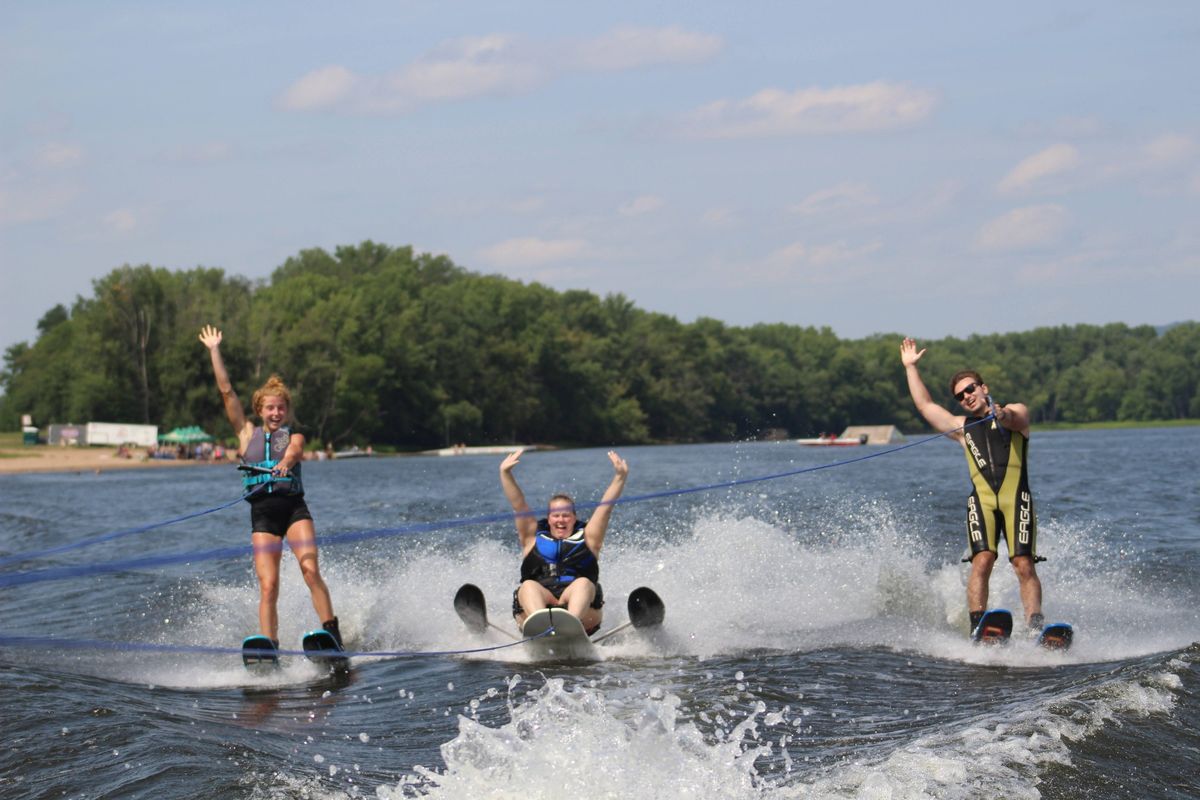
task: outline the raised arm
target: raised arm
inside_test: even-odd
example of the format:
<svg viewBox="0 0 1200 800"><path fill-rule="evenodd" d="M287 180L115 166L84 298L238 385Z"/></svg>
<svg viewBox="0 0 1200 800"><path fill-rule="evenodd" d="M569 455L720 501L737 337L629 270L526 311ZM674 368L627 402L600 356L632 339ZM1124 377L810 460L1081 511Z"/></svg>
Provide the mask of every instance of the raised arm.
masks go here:
<svg viewBox="0 0 1200 800"><path fill-rule="evenodd" d="M605 536L613 510L613 504L622 494L628 476L629 468L626 462L614 450L607 453L614 469L614 475L599 504L590 518L584 530L584 535L587 546L594 553L598 555L603 545Z"/></svg>
<svg viewBox="0 0 1200 800"><path fill-rule="evenodd" d="M945 433L959 429L966 419L962 417L957 417L935 402L920 376L917 364L926 351L925 349L918 350L915 341L906 337L901 344L900 352L902 364L904 365L908 387L915 407L925 420L937 431ZM961 442L961 433L954 433L954 437Z"/></svg>
<svg viewBox="0 0 1200 800"><path fill-rule="evenodd" d="M523 492L517 483L512 473L524 450L517 450L507 456L502 462L499 469L501 486L514 512L514 520L521 547L525 549L530 539L536 535L537 522Z"/></svg>
<svg viewBox="0 0 1200 800"><path fill-rule="evenodd" d="M199 340L208 348L217 385L228 418L240 440L247 434L247 429L252 427L233 388L219 350L222 337L222 332L210 325L205 325L199 335Z"/></svg>

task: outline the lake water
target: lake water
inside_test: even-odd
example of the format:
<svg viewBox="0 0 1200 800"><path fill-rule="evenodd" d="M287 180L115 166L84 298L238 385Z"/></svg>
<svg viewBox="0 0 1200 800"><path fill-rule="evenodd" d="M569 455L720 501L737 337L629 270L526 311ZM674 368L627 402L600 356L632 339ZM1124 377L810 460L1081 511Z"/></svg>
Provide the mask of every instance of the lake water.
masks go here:
<svg viewBox="0 0 1200 800"><path fill-rule="evenodd" d="M236 500L239 482L233 467L0 477L0 579L0 797L9 798L666 798L1191 798L1200 793L1200 482L1196 467L1200 428L1035 433L1030 451L1047 619L1074 622L1077 642L1067 654L1044 652L1021 640L999 649L974 647L966 639L964 502L970 488L960 447L941 439L899 451L764 443L628 448L630 502L618 505L601 560L608 630L625 620L624 598L635 586L651 585L666 602L665 626L652 636L618 634L594 665L529 664L518 647L468 655L431 654L504 644L504 635L470 636L450 607L457 586L470 581L485 590L491 621L506 627L518 568L516 538L498 482L499 457L381 458L308 464L305 483L322 542L322 564L350 649L388 654L358 657L347 679L332 679L298 656L269 677L248 674L233 649L256 628L257 591L248 554L248 512L243 503L196 519L30 560L12 557L155 523ZM612 474L602 449L527 454L516 474L535 505L560 489L596 501ZM284 647L318 624L293 559L285 554L280 609ZM1020 609L1013 573L1002 558L993 579L992 604ZM876 457L814 472L788 473L866 455Z"/></svg>

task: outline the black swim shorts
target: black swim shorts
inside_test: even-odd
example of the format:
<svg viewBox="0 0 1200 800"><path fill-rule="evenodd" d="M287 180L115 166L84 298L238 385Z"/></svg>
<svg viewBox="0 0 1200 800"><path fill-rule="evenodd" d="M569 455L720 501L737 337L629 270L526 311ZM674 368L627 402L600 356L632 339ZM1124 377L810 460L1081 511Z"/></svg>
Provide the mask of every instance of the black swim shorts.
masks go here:
<svg viewBox="0 0 1200 800"><path fill-rule="evenodd" d="M305 502L303 496L281 495L267 495L250 500L252 532L263 532L284 537L291 526L300 521L313 519Z"/></svg>

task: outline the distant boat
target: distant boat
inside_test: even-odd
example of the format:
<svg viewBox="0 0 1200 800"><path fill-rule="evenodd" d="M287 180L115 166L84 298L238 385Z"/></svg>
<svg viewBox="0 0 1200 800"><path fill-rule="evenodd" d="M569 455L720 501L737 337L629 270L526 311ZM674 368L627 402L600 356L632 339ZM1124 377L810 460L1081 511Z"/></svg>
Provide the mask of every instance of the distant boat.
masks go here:
<svg viewBox="0 0 1200 800"><path fill-rule="evenodd" d="M528 452L546 448L535 444L516 444L502 445L468 446L463 443L455 446L434 450L422 451L423 455L451 456L468 455L506 455L517 450Z"/></svg>
<svg viewBox="0 0 1200 800"><path fill-rule="evenodd" d="M868 443L868 437L865 433L855 437L850 437L838 436L834 434L828 434L816 438L800 439L795 440L796 443L807 446L860 446Z"/></svg>
<svg viewBox="0 0 1200 800"><path fill-rule="evenodd" d="M350 448L335 452L334 459L344 459L366 457L372 456L373 452L370 448L366 449L360 449L357 445Z"/></svg>
<svg viewBox="0 0 1200 800"><path fill-rule="evenodd" d="M809 446L849 446L894 444L905 440L903 436L894 425L876 425L872 426L849 426L840 435L834 434L823 434L818 438L798 439L793 441L799 444Z"/></svg>

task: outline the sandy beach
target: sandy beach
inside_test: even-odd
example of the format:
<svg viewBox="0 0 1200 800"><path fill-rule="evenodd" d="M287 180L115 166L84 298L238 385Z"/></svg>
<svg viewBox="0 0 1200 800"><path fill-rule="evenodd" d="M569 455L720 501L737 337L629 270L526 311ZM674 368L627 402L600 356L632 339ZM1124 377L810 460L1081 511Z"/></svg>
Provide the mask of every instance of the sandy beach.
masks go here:
<svg viewBox="0 0 1200 800"><path fill-rule="evenodd" d="M118 456L116 447L61 447L38 445L39 446L7 448L0 450L0 474L40 473L45 472L100 472L124 469L153 468L175 468L220 465L226 465L233 462L211 462L192 460L148 459L144 450L137 450L128 458Z"/></svg>

